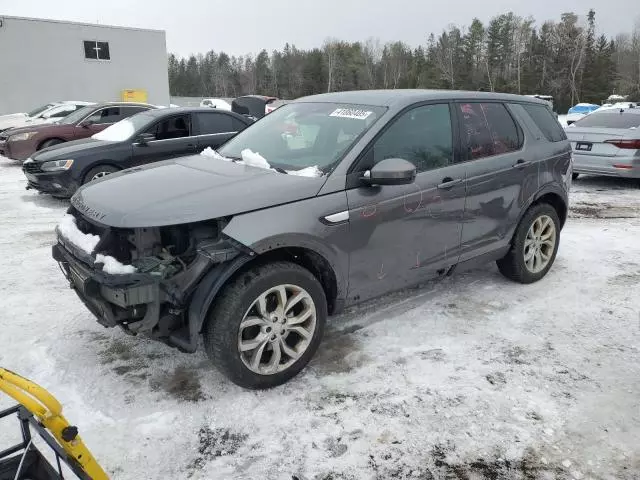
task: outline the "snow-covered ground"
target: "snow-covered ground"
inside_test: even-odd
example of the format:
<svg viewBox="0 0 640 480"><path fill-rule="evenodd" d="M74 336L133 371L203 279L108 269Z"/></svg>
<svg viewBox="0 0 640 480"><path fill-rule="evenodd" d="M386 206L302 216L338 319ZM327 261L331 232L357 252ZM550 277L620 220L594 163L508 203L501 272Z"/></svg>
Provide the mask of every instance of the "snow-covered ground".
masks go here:
<svg viewBox="0 0 640 480"><path fill-rule="evenodd" d="M100 327L71 291L50 255L54 226L64 214L66 203L27 190L19 166L0 158L0 323L0 364L41 383L62 401L68 418L79 426L82 437L114 479L391 479L556 478L633 479L640 474L640 190L629 182L587 178L575 182L571 214L563 234L556 264L543 281L527 286L507 282L492 265L375 301L332 319L318 355L301 375L283 387L263 392L245 391L229 383L211 367L204 354L186 355L156 343ZM0 450L8 437L10 424L0 423ZM0 409L12 403L0 396Z"/></svg>

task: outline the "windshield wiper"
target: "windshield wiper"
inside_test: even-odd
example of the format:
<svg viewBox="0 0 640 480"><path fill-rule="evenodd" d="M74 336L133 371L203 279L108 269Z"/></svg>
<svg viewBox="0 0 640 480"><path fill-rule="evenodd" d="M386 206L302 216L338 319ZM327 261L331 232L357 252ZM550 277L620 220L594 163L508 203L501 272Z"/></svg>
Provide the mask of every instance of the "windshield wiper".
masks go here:
<svg viewBox="0 0 640 480"><path fill-rule="evenodd" d="M279 173L287 174L289 173L285 170L279 167L271 166L271 168Z"/></svg>

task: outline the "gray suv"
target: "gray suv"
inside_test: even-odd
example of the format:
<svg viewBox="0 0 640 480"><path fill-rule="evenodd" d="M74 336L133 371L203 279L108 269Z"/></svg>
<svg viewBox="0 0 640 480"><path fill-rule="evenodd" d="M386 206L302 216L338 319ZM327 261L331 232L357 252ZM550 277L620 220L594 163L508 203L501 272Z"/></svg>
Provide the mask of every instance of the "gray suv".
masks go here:
<svg viewBox="0 0 640 480"><path fill-rule="evenodd" d="M333 93L303 98L283 106L228 141L220 150L129 169L89 183L73 196L70 209L58 228L53 255L81 300L105 327L121 327L129 334L144 334L187 352L195 352L201 334L212 362L236 384L250 388L269 388L286 382L304 368L320 345L326 318L350 305L405 287L494 260L505 277L524 284L540 280L553 265L566 216L572 171L571 147L561 127L545 102L530 97L476 92L396 90Z"/></svg>

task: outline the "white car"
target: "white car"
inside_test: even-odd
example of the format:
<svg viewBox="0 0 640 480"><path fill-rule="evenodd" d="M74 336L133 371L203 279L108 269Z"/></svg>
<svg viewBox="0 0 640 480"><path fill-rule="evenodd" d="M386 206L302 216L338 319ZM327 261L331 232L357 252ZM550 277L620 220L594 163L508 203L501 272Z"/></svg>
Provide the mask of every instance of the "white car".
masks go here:
<svg viewBox="0 0 640 480"><path fill-rule="evenodd" d="M65 117L76 110L85 106L94 104L90 102L78 101L65 101L61 102L53 102L40 107L26 114L19 114L21 113L7 115L0 117L0 132L12 128L16 128L41 124L46 123L52 123Z"/></svg>
<svg viewBox="0 0 640 480"><path fill-rule="evenodd" d="M630 102L627 101L623 102L618 102L611 104L603 104L597 111L601 111L611 109L623 109L636 108L640 108L640 104L639 104L635 102Z"/></svg>
<svg viewBox="0 0 640 480"><path fill-rule="evenodd" d="M588 103L578 103L569 109L566 118L566 122L568 126L579 120L583 118L587 115L599 109L600 107L599 105Z"/></svg>

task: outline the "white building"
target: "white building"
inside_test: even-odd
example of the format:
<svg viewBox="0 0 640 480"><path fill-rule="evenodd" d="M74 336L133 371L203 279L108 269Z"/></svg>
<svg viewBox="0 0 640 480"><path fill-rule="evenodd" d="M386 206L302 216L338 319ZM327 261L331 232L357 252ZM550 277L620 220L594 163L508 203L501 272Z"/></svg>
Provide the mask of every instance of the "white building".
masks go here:
<svg viewBox="0 0 640 480"><path fill-rule="evenodd" d="M63 100L110 101L119 101L128 99L169 106L169 90L165 31L160 31L6 16L0 15L0 114L28 111L47 102Z"/></svg>

